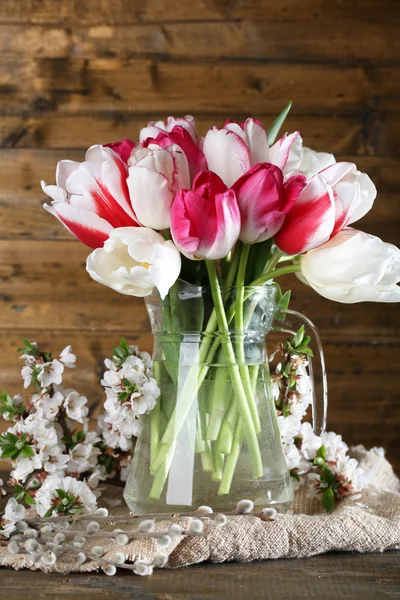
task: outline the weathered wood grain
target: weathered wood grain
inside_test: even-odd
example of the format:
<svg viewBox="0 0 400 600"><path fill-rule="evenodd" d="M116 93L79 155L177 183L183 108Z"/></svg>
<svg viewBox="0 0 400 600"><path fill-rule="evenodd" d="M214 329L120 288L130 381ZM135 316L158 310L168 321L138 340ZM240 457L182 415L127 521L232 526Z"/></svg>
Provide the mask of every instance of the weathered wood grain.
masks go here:
<svg viewBox="0 0 400 600"><path fill-rule="evenodd" d="M164 111L202 114L215 110L217 97L220 110L228 114L234 111L243 111L251 106L253 112L278 113L282 105L282 98L292 98L299 110L307 113L326 114L327 110L359 111L361 105L364 109L396 109L398 104L398 68L372 65L331 65L328 69L325 65L313 63L275 63L263 64L255 62L225 61L183 62L132 58L124 60L109 58L81 59L35 59L3 55L0 60L0 110L13 105L14 110L24 110L39 97L44 97L56 107L63 107L74 113L84 110L108 110L117 109L159 112L161 102Z"/></svg>
<svg viewBox="0 0 400 600"><path fill-rule="evenodd" d="M76 26L72 28L36 25L27 30L23 24L0 24L0 53L46 58L76 58L117 57L123 59L135 57L159 57L186 60L218 58L223 59L254 60L262 62L279 61L298 62L322 62L376 60L394 63L400 59L400 40L394 29L390 29L382 22L360 22L359 17L330 21L330 35L326 36L326 29L321 26L326 16L318 19L287 22L274 20L231 20L129 25L104 25L88 27Z"/></svg>
<svg viewBox="0 0 400 600"><path fill-rule="evenodd" d="M228 563L221 565L202 564L185 569L156 571L151 577L135 577L128 573L119 573L111 579L101 574L60 575L26 571L22 573L5 569L1 570L2 590L9 600L25 600L28 588L32 597L53 598L60 600L73 600L77 599L98 600L99 596L107 600L131 599L146 600L219 600L227 598L231 600L260 600L285 600L289 598L294 600L343 600L352 599L375 600L379 597L398 598L400 557L398 552L387 552L382 554L366 554L334 553L309 558L247 563Z"/></svg>
<svg viewBox="0 0 400 600"><path fill-rule="evenodd" d="M332 19L345 19L356 18L361 22L374 23L382 15L386 14L393 20L400 15L398 3L391 0L381 0L379 6L380 14L377 14L377 5L375 0L357 0L351 3L344 3L338 0L327 3L323 0L307 0L300 3L296 0L281 0L275 3L268 0L237 0L231 3L224 0L192 0L186 3L179 0L98 0L17 0L3 0L0 6L0 22L29 24L34 23L74 25L119 25L152 22L188 22L205 20L209 21L225 19L277 19L289 23L293 22L320 20L326 27Z"/></svg>

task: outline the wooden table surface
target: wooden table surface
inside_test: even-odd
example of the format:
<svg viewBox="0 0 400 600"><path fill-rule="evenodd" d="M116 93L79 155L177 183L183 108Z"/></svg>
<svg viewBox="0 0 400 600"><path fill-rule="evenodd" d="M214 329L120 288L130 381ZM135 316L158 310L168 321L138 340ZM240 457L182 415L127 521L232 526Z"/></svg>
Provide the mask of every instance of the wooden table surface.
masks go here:
<svg viewBox="0 0 400 600"><path fill-rule="evenodd" d="M355 554L333 553L305 559L285 559L241 564L233 563L222 565L203 564L183 569L157 571L150 577L140 577L125 573L110 577L100 574L57 575L26 571L19 572L0 568L1 597L8 600L44 599L63 600L98 600L100 594L104 600L131 598L143 600L217 600L225 598L232 600L341 600L370 600L400 598L400 552L386 552L381 554Z"/></svg>

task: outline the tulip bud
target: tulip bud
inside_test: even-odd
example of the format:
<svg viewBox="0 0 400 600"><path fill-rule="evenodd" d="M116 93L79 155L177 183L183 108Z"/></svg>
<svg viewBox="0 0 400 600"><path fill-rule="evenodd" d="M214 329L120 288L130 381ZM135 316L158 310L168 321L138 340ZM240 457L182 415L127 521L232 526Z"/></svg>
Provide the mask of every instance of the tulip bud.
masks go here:
<svg viewBox="0 0 400 600"><path fill-rule="evenodd" d="M203 171L196 176L191 190L179 190L171 208L171 233L176 246L188 258L197 260L202 259L215 260L225 257L231 250L239 237L240 229L240 214L235 192L228 189L219 176L210 171Z"/></svg>
<svg viewBox="0 0 400 600"><path fill-rule="evenodd" d="M233 189L236 194L241 216L241 225L240 240L248 244L258 243L271 238L278 232L284 221L285 215L293 206L306 183L305 177L301 175L293 176L285 184L281 169L270 163L262 163L254 166L234 184Z"/></svg>

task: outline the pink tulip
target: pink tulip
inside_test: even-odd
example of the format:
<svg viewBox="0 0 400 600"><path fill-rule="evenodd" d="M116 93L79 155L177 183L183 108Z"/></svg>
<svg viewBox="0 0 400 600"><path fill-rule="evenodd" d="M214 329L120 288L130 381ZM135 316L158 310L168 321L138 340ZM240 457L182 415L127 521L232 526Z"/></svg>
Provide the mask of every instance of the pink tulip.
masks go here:
<svg viewBox="0 0 400 600"><path fill-rule="evenodd" d="M267 133L258 120L248 119L242 124L226 122L223 128L219 129L215 127L209 130L204 140L203 151L207 161L208 168L217 173L227 186L231 186L253 166L259 163L268 162L274 164L283 170L287 162L291 146L299 134L296 132L290 135L285 135L270 148L268 144Z"/></svg>
<svg viewBox="0 0 400 600"><path fill-rule="evenodd" d="M241 215L241 225L240 240L248 244L258 243L271 238L279 231L289 210L293 207L300 193L306 185L306 178L301 175L293 176L285 184L281 169L270 163L262 163L254 166L233 185L233 189L236 195Z"/></svg>
<svg viewBox="0 0 400 600"><path fill-rule="evenodd" d="M201 141L197 136L195 129L195 122L193 117L187 116L188 117L175 119L172 117L168 117L166 123L160 121L156 123L152 122L146 127L141 130L140 136L140 140L143 146L147 147L151 144L159 145L162 148L167 149L173 144L179 146L183 151L187 158L192 180L198 172L207 168L205 157L200 147Z"/></svg>
<svg viewBox="0 0 400 600"><path fill-rule="evenodd" d="M138 225L130 200L127 184L127 166L116 152L109 147L97 145L90 148L86 154L86 160L82 163L67 160L61 161L57 164L56 179L56 185L47 185L42 181L42 189L52 200L51 205L44 204L44 208L58 218L73 235L87 245L93 248L102 247L113 228Z"/></svg>
<svg viewBox="0 0 400 600"><path fill-rule="evenodd" d="M176 246L187 257L191 259L204 259L215 260L225 257L231 250L239 237L240 229L240 213L234 190L229 190L218 175L210 171L203 171L197 175L190 190L181 190L176 194L171 211L171 233Z"/></svg>
<svg viewBox="0 0 400 600"><path fill-rule="evenodd" d="M328 241L332 234L335 224L335 208L332 188L324 181L320 175L315 175L301 192L292 208L287 214L282 227L275 236L275 242L282 251L290 255L300 254L315 248Z"/></svg>

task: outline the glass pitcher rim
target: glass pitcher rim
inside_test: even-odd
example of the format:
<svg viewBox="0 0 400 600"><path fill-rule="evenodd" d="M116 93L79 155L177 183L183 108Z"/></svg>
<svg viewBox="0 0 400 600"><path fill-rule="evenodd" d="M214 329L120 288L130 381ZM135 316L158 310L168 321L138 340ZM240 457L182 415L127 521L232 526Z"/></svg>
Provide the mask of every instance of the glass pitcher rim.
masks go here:
<svg viewBox="0 0 400 600"><path fill-rule="evenodd" d="M261 293L276 294L278 287L275 282L267 283L263 285L244 285L240 286L234 285L225 285L222 281L218 287L225 292L233 292L238 289L242 289L250 291L254 293L258 292ZM210 285L198 285L187 282L178 278L177 282L184 284L181 289L175 291L172 287L169 291L168 294L176 292L178 294L182 292L189 291L198 294L203 293L212 294L212 289Z"/></svg>

